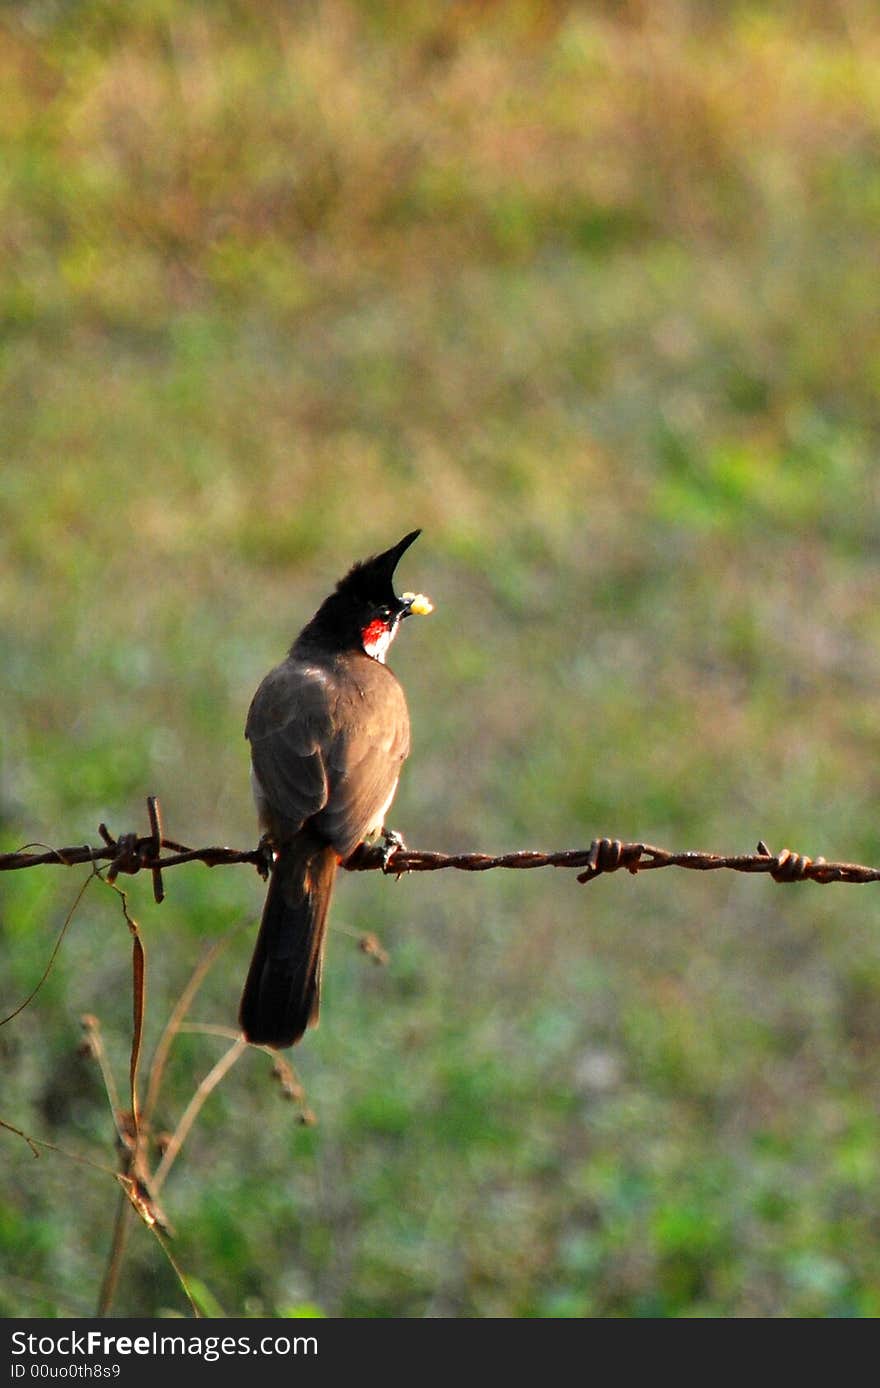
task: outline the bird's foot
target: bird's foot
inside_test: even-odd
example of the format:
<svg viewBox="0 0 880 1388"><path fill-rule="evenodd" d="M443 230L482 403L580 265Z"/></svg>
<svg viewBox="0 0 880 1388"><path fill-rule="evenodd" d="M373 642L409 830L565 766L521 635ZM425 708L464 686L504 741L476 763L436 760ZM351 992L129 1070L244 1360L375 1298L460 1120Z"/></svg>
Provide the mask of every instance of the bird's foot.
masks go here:
<svg viewBox="0 0 880 1388"><path fill-rule="evenodd" d="M382 872L386 874L394 874L400 877L400 871L395 872L393 860L398 851L405 851L406 847L405 841L400 833L392 829L383 828L381 839L382 863Z"/></svg>
<svg viewBox="0 0 880 1388"><path fill-rule="evenodd" d="M258 872L265 882L268 878L274 863L275 853L269 835L264 833L261 837L256 850L260 855L260 860L256 864Z"/></svg>

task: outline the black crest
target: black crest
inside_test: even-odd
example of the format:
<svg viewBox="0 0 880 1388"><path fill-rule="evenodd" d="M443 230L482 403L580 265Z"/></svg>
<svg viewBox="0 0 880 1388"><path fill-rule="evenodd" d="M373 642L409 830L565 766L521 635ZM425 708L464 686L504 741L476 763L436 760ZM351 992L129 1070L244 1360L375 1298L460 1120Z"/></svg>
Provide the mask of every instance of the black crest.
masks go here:
<svg viewBox="0 0 880 1388"><path fill-rule="evenodd" d="M400 558L422 531L417 528L386 551L355 564L321 606L301 634L296 645L313 646L316 641L340 650L359 642L364 616L385 606L399 618L409 612L409 604L398 597L393 588L393 575Z"/></svg>
<svg viewBox="0 0 880 1388"><path fill-rule="evenodd" d="M421 534L421 529L416 529L408 534L395 545L382 553L355 564L349 572L337 585L335 594L367 606L396 605L398 600L393 587L393 574L402 555Z"/></svg>

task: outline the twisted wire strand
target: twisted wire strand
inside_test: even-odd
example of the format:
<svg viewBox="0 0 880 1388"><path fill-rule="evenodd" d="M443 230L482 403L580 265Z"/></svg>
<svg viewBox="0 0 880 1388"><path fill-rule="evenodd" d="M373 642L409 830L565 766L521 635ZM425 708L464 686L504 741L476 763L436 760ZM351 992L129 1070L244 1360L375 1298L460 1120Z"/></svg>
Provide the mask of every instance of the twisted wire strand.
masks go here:
<svg viewBox="0 0 880 1388"><path fill-rule="evenodd" d="M670 867L699 871L729 870L744 873L764 873L780 884L800 881L857 883L880 882L880 868L799 854L785 848L773 854L761 840L755 853L727 855L695 851L672 852L652 844L604 838L594 839L588 848L548 852L524 850L495 855L476 853L449 854L403 847L361 846L343 866L353 871L380 870L391 876L448 869L473 872L501 869L523 870L550 867L579 870L577 881L585 884L599 876L624 869L631 874ZM222 846L190 847L163 836L158 800L151 795L147 800L150 834L125 833L115 838L103 823L99 827L102 846L78 845L58 849L44 844L28 844L16 852L0 854L0 872L41 866L109 863L106 876L111 882L120 874L132 875L145 869L152 874L155 899L160 902L164 897L163 871L186 863L201 862L211 867L241 863L252 864L265 877L272 857L264 843L245 851Z"/></svg>

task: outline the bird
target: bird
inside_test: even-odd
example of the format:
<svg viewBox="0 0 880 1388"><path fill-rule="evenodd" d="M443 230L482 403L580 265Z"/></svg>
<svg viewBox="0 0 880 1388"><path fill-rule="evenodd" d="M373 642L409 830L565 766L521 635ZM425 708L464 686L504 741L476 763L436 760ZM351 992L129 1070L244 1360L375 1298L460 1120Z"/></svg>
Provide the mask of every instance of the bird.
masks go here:
<svg viewBox="0 0 880 1388"><path fill-rule="evenodd" d="M361 845L384 841L387 854L403 841L384 825L410 745L410 722L404 691L385 658L404 618L430 613L434 604L422 593L395 594L392 578L400 558L422 532L416 528L387 550L354 564L300 632L286 658L263 678L251 702L244 732L250 744L252 789L270 868L269 883L257 939L241 999L239 1021L246 1041L278 1049L293 1045L318 1021L325 928L337 868Z"/></svg>

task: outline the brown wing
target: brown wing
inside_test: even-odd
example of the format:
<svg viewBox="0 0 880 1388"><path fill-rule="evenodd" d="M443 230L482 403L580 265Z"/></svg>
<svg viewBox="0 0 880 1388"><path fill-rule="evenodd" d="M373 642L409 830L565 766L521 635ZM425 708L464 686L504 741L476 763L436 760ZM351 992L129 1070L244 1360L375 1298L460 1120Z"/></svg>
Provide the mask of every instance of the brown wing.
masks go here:
<svg viewBox="0 0 880 1388"><path fill-rule="evenodd" d="M335 689L326 672L318 668L298 663L289 658L265 676L253 698L244 733L251 743L251 758L259 790L267 803L273 833L283 837L294 834L305 821L320 811L327 802L328 790L324 759L325 749L332 741Z"/></svg>
<svg viewBox="0 0 880 1388"><path fill-rule="evenodd" d="M345 670L337 673L289 658L267 676L254 697L246 725L256 777L270 809L274 830L284 836L294 834L307 819L344 859L376 825L395 791L401 765L409 750L409 720L403 691L391 671L366 655L349 657Z"/></svg>

